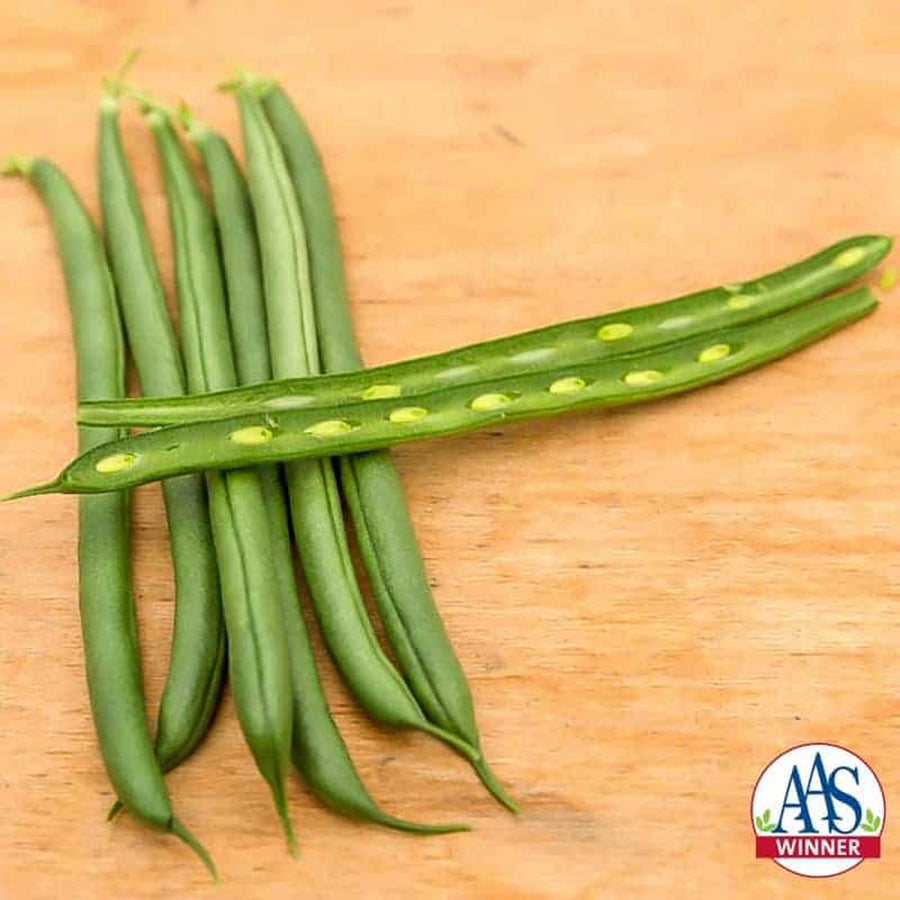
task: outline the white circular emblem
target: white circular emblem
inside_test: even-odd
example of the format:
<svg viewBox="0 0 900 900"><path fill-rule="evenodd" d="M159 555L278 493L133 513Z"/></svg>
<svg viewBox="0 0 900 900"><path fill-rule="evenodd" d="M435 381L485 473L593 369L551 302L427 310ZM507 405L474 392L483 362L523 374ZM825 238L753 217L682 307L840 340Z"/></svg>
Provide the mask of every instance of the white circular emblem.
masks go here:
<svg viewBox="0 0 900 900"><path fill-rule="evenodd" d="M851 751L833 744L805 744L786 751L770 762L760 776L752 794L751 819L756 839L756 857L770 859L791 872L812 877L828 877L847 871L868 858L880 858L881 838L885 822L885 799L879 780L869 765Z"/></svg>

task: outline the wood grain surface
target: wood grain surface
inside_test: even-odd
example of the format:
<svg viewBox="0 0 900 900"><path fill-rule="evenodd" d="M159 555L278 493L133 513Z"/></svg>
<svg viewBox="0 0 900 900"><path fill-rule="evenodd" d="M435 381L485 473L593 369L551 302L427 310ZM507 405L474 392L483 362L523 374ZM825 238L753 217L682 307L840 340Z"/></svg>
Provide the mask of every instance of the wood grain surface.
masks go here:
<svg viewBox="0 0 900 900"><path fill-rule="evenodd" d="M900 849L891 820L900 782L900 540L897 535L900 290L873 317L788 360L702 393L608 416L584 414L404 448L396 453L440 608L473 685L487 755L524 808L516 819L492 802L460 759L424 736L387 733L362 717L321 655L329 695L360 770L386 809L419 820L472 822L474 833L418 840L349 822L324 810L294 778L289 789L303 856L289 860L266 790L244 746L228 697L202 750L167 779L180 814L206 840L226 879L216 890L186 849L128 819L105 824L111 794L94 741L83 675L76 598L76 500L44 496L0 509L0 898L113 898L697 898L897 897ZM100 81L134 45L145 49L133 78L168 102L187 97L201 116L238 139L234 103L213 88L237 63L280 76L314 127L335 186L356 318L367 362L380 363L761 274L853 233L900 227L900 13L894 0L861 0L840 8L812 0L531 4L502 0L340 2L84 2L37 0L0 11L0 149L52 157L69 173L96 213L95 120ZM64 289L44 211L24 183L0 185L0 492L52 476L75 450L73 361ZM883 857L836 879L812 883L755 858L748 806L756 776L781 749L810 740L847 744L874 765L888 795ZM135 575L150 715L155 714L168 657L173 591L160 493L156 484L136 492ZM162 189L150 138L131 112L124 129L166 278L172 268Z"/></svg>

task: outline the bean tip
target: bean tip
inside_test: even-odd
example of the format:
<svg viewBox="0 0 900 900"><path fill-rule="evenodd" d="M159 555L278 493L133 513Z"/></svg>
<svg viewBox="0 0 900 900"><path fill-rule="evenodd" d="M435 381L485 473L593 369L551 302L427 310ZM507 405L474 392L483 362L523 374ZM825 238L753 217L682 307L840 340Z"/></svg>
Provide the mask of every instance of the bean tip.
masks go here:
<svg viewBox="0 0 900 900"><path fill-rule="evenodd" d="M142 48L136 47L129 51L126 55L122 63L112 76L104 76L101 83L106 97L113 99L118 98L126 88L125 77L141 54Z"/></svg>
<svg viewBox="0 0 900 900"><path fill-rule="evenodd" d="M17 491L0 498L0 502L7 502L28 497L44 494L58 493L61 492L61 482L57 479L50 482Z"/></svg>
<svg viewBox="0 0 900 900"><path fill-rule="evenodd" d="M519 814L520 806L505 790L484 759L480 759L472 761L473 768L483 784L496 800L514 814Z"/></svg>
<svg viewBox="0 0 900 900"><path fill-rule="evenodd" d="M259 97L262 96L274 87L274 80L260 76L243 67L238 67L234 76L221 82L217 86L218 90L225 93L235 93L241 90L247 90Z"/></svg>
<svg viewBox="0 0 900 900"><path fill-rule="evenodd" d="M110 808L107 815L107 822L109 823L113 822L120 812L124 809L124 805L120 799L117 799Z"/></svg>
<svg viewBox="0 0 900 900"><path fill-rule="evenodd" d="M239 67L234 75L220 82L216 86L217 90L224 93L235 93L244 83L244 76L243 72Z"/></svg>
<svg viewBox="0 0 900 900"><path fill-rule="evenodd" d="M5 158L0 166L0 174L6 177L24 176L28 176L30 172L34 162L33 158L19 155L10 155Z"/></svg>
<svg viewBox="0 0 900 900"><path fill-rule="evenodd" d="M472 826L467 823L452 823L439 825L418 823L399 818L377 809L368 815L369 820L375 823L395 830L413 834L430 835L438 835L468 832L473 830Z"/></svg>
<svg viewBox="0 0 900 900"><path fill-rule="evenodd" d="M215 883L220 883L219 875L215 864L206 848L177 818L173 817L171 823L170 829L172 834L178 838L193 851L197 855Z"/></svg>
<svg viewBox="0 0 900 900"><path fill-rule="evenodd" d="M895 240L895 236L891 235L877 235L879 242L882 246L882 251L879 256L879 260L885 257L892 250Z"/></svg>
<svg viewBox="0 0 900 900"><path fill-rule="evenodd" d="M178 112L154 98L152 94L139 89L131 84L123 82L120 87L120 93L136 103L141 113L146 117L157 117L167 122L178 119Z"/></svg>
<svg viewBox="0 0 900 900"><path fill-rule="evenodd" d="M299 859L300 853L298 843L293 828L292 824L286 813L283 816L279 810L285 837L289 856L293 859Z"/></svg>
<svg viewBox="0 0 900 900"><path fill-rule="evenodd" d="M201 140L208 132L208 127L196 118L189 105L186 101L182 99L178 103L176 107L175 113L178 123L192 141L197 142Z"/></svg>
<svg viewBox="0 0 900 900"><path fill-rule="evenodd" d="M288 852L292 859L298 859L300 854L298 844L291 820L283 803L278 803L278 813L281 821L285 836Z"/></svg>

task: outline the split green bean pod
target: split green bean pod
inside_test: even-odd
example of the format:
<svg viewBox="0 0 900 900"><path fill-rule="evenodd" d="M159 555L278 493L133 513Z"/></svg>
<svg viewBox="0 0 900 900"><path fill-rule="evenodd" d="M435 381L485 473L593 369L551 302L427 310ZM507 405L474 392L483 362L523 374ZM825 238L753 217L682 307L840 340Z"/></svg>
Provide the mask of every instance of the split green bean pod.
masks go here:
<svg viewBox="0 0 900 900"><path fill-rule="evenodd" d="M196 474L169 480L162 486L177 590L169 668L158 714L156 752L164 773L189 756L207 732L220 695L226 652L226 641L215 552L203 477ZM142 389L145 394L175 396L185 394L183 366L136 186L123 148L119 125L119 81L109 82L99 112L99 184L104 227L112 270L118 286L119 306Z"/></svg>
<svg viewBox="0 0 900 900"><path fill-rule="evenodd" d="M177 836L197 853L214 878L217 874L207 851L174 815L149 733L144 705L137 627L130 573L130 497L126 491L82 499L79 506L79 600L87 680L98 742L111 784L125 807L148 825ZM43 200L51 219L63 266L71 309L77 367L78 394L81 399L125 396L125 352L113 282L99 237L88 214L66 176L46 159L11 159L4 173L26 175ZM79 429L79 442L82 452L121 435L118 429Z"/></svg>
<svg viewBox="0 0 900 900"><path fill-rule="evenodd" d="M269 563L272 547L265 498L255 471L207 473L214 539L220 572L229 650L231 681L241 727L260 772L267 781L292 853L296 847L286 802L285 779L290 760L293 709L288 653L277 579ZM175 268L182 343L190 390L203 391L231 386L237 382L213 220L166 111L145 103L145 114L154 134L166 185L175 255Z"/></svg>
<svg viewBox="0 0 900 900"><path fill-rule="evenodd" d="M292 516L301 563L326 643L351 692L370 715L390 726L419 729L441 739L467 758L490 791L502 802L514 806L487 770L477 749L427 719L405 681L382 650L362 600L348 546L334 469L329 459L294 461L285 470ZM318 372L319 358L304 228L294 190L279 146L256 92L243 82L234 89L240 110L250 192L258 227L272 369L277 378Z"/></svg>
<svg viewBox="0 0 900 900"><path fill-rule="evenodd" d="M117 490L191 471L208 468L229 469L265 463L360 452L589 407L610 408L646 402L719 382L787 355L869 314L878 305L868 288L858 288L755 323L719 330L682 342L589 365L553 367L526 376L516 376L420 395L412 406L393 400L366 401L331 409L293 410L170 426L115 441L93 449L71 462L54 481L15 494L10 498L56 492L78 493Z"/></svg>
<svg viewBox="0 0 900 900"><path fill-rule="evenodd" d="M481 753L471 692L463 670L447 634L430 589L399 476L388 452L343 456L338 461L341 486L348 503L363 560L388 640L414 695L430 721L451 732ZM287 95L277 84L263 83L262 103L280 146L295 189L305 230L318 343L323 369L326 373L360 370L363 366L350 314L339 235L330 190L322 162L310 132ZM476 764L482 769L482 777L495 785L495 779L483 760Z"/></svg>
<svg viewBox="0 0 900 900"><path fill-rule="evenodd" d="M727 284L666 301L564 323L424 357L352 373L286 380L200 397L148 399L83 403L78 413L81 424L153 426L318 406L330 407L367 400L411 397L441 389L477 384L488 379L531 374L556 366L589 364L679 341L722 327L729 327L760 320L844 287L874 267L891 250L892 239L878 234L847 238L794 265L747 282Z"/></svg>
<svg viewBox="0 0 900 900"><path fill-rule="evenodd" d="M291 671L294 712L292 750L295 763L307 784L325 804L344 814L400 830L421 833L445 833L467 829L464 825L431 826L408 822L381 811L362 783L330 712L319 677L306 624L302 616L293 563L292 546L284 484L277 466L267 466L257 469L271 525L271 565L279 583ZM255 224L247 186L225 138L197 122L185 112L182 117L191 139L196 143L209 177L218 224L239 381L245 385L271 379L263 289Z"/></svg>

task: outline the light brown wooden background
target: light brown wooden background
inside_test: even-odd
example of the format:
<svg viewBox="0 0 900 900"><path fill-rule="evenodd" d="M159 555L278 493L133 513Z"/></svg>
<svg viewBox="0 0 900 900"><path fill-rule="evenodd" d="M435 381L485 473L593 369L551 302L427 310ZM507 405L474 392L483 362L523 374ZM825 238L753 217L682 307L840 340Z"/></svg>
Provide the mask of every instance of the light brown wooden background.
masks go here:
<svg viewBox="0 0 900 900"><path fill-rule="evenodd" d="M895 897L900 855L890 811L900 804L900 636L897 510L900 315L896 292L876 316L788 361L703 393L611 416L582 415L404 449L397 455L440 606L473 685L487 754L525 809L517 820L493 804L461 761L423 736L389 735L365 721L328 670L328 690L363 775L387 809L423 820L467 819L478 829L469 835L417 840L344 821L324 811L294 780L290 793L303 859L291 861L227 700L203 750L168 779L182 817L207 841L227 880L215 891L186 850L124 818L111 827L103 819L111 797L94 743L82 672L76 601L76 500L40 497L0 509L0 895L4 900L125 897L322 898ZM189 97L200 115L237 138L235 110L212 86L239 63L281 76L315 128L336 189L356 317L367 361L384 362L764 273L856 231L896 231L900 222L900 14L892 0L862 0L838 8L813 0L673 3L359 2L47 2L5 4L0 19L0 148L49 155L65 168L96 210L94 120L100 79L136 44L146 49L133 78L168 101ZM52 476L74 451L72 361L65 296L44 213L24 184L0 187L0 491ZM790 745L817 739L847 744L875 766L889 798L884 857L835 880L813 884L756 859L747 809L752 785L768 759ZM150 709L155 712L167 658L173 592L159 492L153 485L136 493L136 576ZM133 114L125 129L165 272L171 274L164 202L150 140Z"/></svg>

